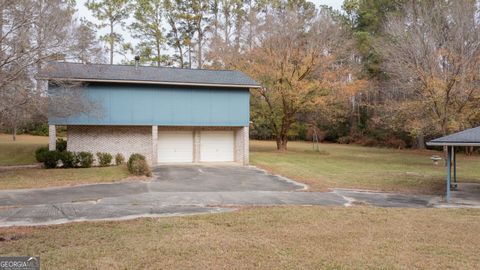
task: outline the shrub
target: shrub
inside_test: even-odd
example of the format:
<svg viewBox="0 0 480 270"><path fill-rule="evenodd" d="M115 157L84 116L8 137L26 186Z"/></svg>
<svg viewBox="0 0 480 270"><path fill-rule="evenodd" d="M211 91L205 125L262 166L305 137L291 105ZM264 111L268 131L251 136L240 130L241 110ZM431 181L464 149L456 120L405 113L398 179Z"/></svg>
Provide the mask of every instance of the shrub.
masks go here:
<svg viewBox="0 0 480 270"><path fill-rule="evenodd" d="M135 175L142 175L151 176L151 171L149 166L146 161L147 160L139 159L135 159L137 160L133 160L130 167L130 168L129 172Z"/></svg>
<svg viewBox="0 0 480 270"><path fill-rule="evenodd" d="M110 165L112 161L112 157L113 158L111 154L107 153L98 152L97 154L96 154L98 158L98 162L100 167L105 167Z"/></svg>
<svg viewBox="0 0 480 270"><path fill-rule="evenodd" d="M339 143L342 144L347 144L351 143L351 138L348 136L344 136L337 139L338 144Z"/></svg>
<svg viewBox="0 0 480 270"><path fill-rule="evenodd" d="M389 138L385 143L386 146L392 148L401 149L405 149L407 145L406 142L400 139L394 138Z"/></svg>
<svg viewBox="0 0 480 270"><path fill-rule="evenodd" d="M63 168L72 168L76 166L78 162L77 161L76 157L73 152L67 151L62 151L64 152L59 152L59 154L58 156L62 163Z"/></svg>
<svg viewBox="0 0 480 270"><path fill-rule="evenodd" d="M75 153L75 165L80 167L83 168L90 168L92 165L94 160L93 155L92 153L88 152L77 152L79 153Z"/></svg>
<svg viewBox="0 0 480 270"><path fill-rule="evenodd" d="M56 150L60 152L66 151L67 147L67 141L60 138L61 139L57 139L56 144Z"/></svg>
<svg viewBox="0 0 480 270"><path fill-rule="evenodd" d="M361 145L363 146L370 147L379 146L380 144L381 143L377 140L373 138L369 138L365 137L357 140L356 143Z"/></svg>
<svg viewBox="0 0 480 270"><path fill-rule="evenodd" d="M49 151L45 153L44 157L44 161L43 161L45 169L46 168L56 168L58 163L59 158L60 160L59 153L61 152L55 151Z"/></svg>
<svg viewBox="0 0 480 270"><path fill-rule="evenodd" d="M42 123L37 125L29 132L31 135L44 136L48 136L49 134L49 128L47 123Z"/></svg>
<svg viewBox="0 0 480 270"><path fill-rule="evenodd" d="M131 164L134 160L138 160L140 159L145 160L145 156L142 155L137 153L133 153L135 154L131 154L127 162L127 166L129 169L130 171Z"/></svg>
<svg viewBox="0 0 480 270"><path fill-rule="evenodd" d="M49 150L48 146L44 146L36 149L35 153L35 157L38 162L44 162L46 153L50 151Z"/></svg>
<svg viewBox="0 0 480 270"><path fill-rule="evenodd" d="M142 175L151 176L151 171L149 166L148 165L144 156L140 154L132 154L129 159L127 163L127 165L129 172L135 175Z"/></svg>
<svg viewBox="0 0 480 270"><path fill-rule="evenodd" d="M125 162L125 158L121 153L117 153L115 156L115 162L117 166L120 165L124 164Z"/></svg>

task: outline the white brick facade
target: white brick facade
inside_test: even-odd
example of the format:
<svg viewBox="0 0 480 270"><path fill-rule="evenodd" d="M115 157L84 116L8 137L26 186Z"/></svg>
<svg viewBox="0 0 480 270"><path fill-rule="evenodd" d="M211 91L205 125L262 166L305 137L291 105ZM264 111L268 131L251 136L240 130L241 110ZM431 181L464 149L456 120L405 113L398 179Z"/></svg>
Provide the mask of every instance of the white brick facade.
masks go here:
<svg viewBox="0 0 480 270"><path fill-rule="evenodd" d="M95 155L98 152L106 152L115 155L121 152L127 160L132 153L139 153L145 156L150 164L157 164L157 155L158 131L168 130L169 131L176 131L191 130L194 136L193 157L193 162L199 162L200 156L200 131L230 130L234 131L234 136L235 140L234 147L234 161L247 166L249 162L249 132L248 127L182 127L152 126L67 126L67 150L76 152L83 151L88 151Z"/></svg>
<svg viewBox="0 0 480 270"><path fill-rule="evenodd" d="M152 126L67 126L67 150L76 152L83 151L91 152L96 157L96 152L104 152L112 154L113 156L119 153L123 154L127 161L132 153L139 153L145 156L148 162L152 164Z"/></svg>

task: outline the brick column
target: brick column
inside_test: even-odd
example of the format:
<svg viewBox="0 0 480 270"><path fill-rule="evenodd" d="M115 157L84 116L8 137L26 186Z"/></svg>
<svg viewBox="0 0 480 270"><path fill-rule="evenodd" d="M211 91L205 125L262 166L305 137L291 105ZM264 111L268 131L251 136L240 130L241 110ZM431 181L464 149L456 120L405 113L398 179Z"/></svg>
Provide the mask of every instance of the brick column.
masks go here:
<svg viewBox="0 0 480 270"><path fill-rule="evenodd" d="M201 145L200 138L200 130L194 130L194 132L193 137L194 135L193 144L193 162L196 163L200 162L200 143Z"/></svg>
<svg viewBox="0 0 480 270"><path fill-rule="evenodd" d="M56 150L56 126L54 125L49 125L49 150L52 151Z"/></svg>
<svg viewBox="0 0 480 270"><path fill-rule="evenodd" d="M249 163L249 127L241 127L235 130L235 155L234 160L239 163L243 165L248 165Z"/></svg>
<svg viewBox="0 0 480 270"><path fill-rule="evenodd" d="M243 129L243 165L248 165L249 163L249 126L241 128Z"/></svg>
<svg viewBox="0 0 480 270"><path fill-rule="evenodd" d="M156 165L158 161L158 126L154 125L156 126L152 126L152 165Z"/></svg>

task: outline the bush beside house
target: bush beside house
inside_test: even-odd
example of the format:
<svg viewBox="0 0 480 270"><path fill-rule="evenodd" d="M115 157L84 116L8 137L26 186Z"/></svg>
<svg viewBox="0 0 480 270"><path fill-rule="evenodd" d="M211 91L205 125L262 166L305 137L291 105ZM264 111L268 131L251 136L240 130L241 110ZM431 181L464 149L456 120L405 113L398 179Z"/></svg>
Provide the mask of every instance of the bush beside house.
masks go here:
<svg viewBox="0 0 480 270"><path fill-rule="evenodd" d="M83 168L90 168L92 165L94 161L94 158L92 153L86 152L77 152L79 153L75 153L76 159L76 163L78 167Z"/></svg>
<svg viewBox="0 0 480 270"><path fill-rule="evenodd" d="M115 156L115 163L117 166L121 165L125 163L125 158L121 153L117 153Z"/></svg>
<svg viewBox="0 0 480 270"><path fill-rule="evenodd" d="M35 156L38 161L43 163L45 168L49 169L54 168L90 168L93 164L95 160L93 154L89 152L75 152L67 151L67 141L60 139L57 142L57 147L55 151L49 151L48 147L40 147L35 152ZM129 158L127 165L129 172L135 175L142 175L151 176L151 171L144 155L134 153ZM112 165L113 156L109 153L96 152L98 166L105 167ZM121 153L115 154L115 164L118 166L125 163L125 158Z"/></svg>
<svg viewBox="0 0 480 270"><path fill-rule="evenodd" d="M111 154L107 153L98 152L97 155L96 153L98 159L98 163L100 167L106 167L111 165L112 158L113 158Z"/></svg>
<svg viewBox="0 0 480 270"><path fill-rule="evenodd" d="M40 147L36 149L35 153L35 157L38 162L42 162L43 163L45 159L45 157L49 151L49 150L48 146L43 146L45 147Z"/></svg>
<svg viewBox="0 0 480 270"><path fill-rule="evenodd" d="M129 172L135 175L142 175L151 176L151 171L149 166L144 156L140 154L132 154L129 159L127 163L127 165Z"/></svg>

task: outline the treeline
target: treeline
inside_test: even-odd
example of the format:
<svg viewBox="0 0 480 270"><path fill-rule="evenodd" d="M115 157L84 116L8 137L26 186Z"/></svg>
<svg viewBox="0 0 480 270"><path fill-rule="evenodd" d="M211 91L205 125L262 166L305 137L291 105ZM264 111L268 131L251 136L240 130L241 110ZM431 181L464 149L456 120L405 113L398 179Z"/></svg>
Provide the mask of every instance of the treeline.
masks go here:
<svg viewBox="0 0 480 270"><path fill-rule="evenodd" d="M62 15L62 27L47 36L62 33L59 29L83 29L83 35L64 36L58 47L59 51L47 50L34 60L25 73L34 74L36 62L40 65L47 59L63 59L88 63L102 62L132 64L132 55L141 55L141 65L174 66L184 68L235 69L246 72L263 85L262 89L252 91L251 108L251 137L276 140L278 149L286 149L290 139L311 140L315 138L343 143L356 143L394 147L424 147L426 140L480 124L479 55L480 50L479 9L475 0L450 1L446 0L345 0L342 11L335 11L327 7L316 7L312 2L296 0L271 0L251 1L229 0L184 1L176 0L88 0L85 4L95 20L75 22L72 2L42 0L43 4L55 6L69 15ZM10 1L10 6L1 5L3 10L40 1L22 1ZM32 40L37 33L37 27L26 26L34 35L27 35ZM2 37L7 35L6 28L2 27ZM23 89L28 92L33 87L26 85ZM127 31L133 39L122 36ZM97 40L95 33L103 33ZM88 108L84 106L76 111Z"/></svg>

